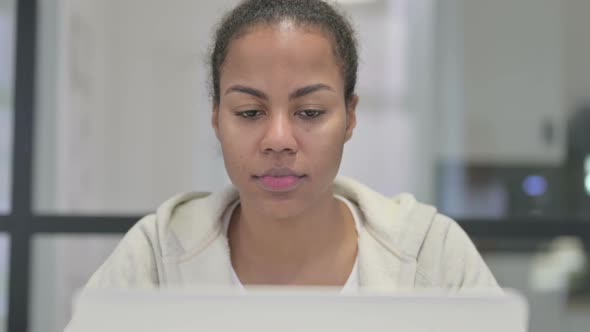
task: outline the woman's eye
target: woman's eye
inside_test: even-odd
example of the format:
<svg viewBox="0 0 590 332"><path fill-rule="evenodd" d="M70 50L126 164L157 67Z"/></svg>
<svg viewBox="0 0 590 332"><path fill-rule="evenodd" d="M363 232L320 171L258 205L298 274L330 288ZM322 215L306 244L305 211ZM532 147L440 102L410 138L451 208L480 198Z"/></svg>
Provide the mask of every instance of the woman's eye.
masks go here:
<svg viewBox="0 0 590 332"><path fill-rule="evenodd" d="M250 110L246 111L238 112L237 115L243 118L250 119L256 118L260 116L261 114L261 112L256 110Z"/></svg>
<svg viewBox="0 0 590 332"><path fill-rule="evenodd" d="M318 117L324 113L323 111L315 110L305 110L300 112L299 111L299 116L303 118L309 119Z"/></svg>

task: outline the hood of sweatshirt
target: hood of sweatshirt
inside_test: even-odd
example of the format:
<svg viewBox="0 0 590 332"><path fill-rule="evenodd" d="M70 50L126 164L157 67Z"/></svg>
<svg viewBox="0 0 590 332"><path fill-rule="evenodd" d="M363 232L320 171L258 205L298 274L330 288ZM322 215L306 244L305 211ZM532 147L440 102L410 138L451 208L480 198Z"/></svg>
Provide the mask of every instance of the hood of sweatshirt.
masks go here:
<svg viewBox="0 0 590 332"><path fill-rule="evenodd" d="M360 282L363 287L411 288L416 273L416 259L436 211L433 207L418 203L411 194L403 194L390 198L382 195L354 180L339 176L334 182L334 194L342 196L358 206L364 223L358 238L358 250ZM163 271L160 276L160 282L174 284L186 282L190 275L190 282L223 286L231 284L231 262L228 242L222 222L222 216L228 207L239 198L238 192L233 185L213 194L203 193L191 193L176 196L167 201L156 211L156 228L159 250L162 255Z"/></svg>

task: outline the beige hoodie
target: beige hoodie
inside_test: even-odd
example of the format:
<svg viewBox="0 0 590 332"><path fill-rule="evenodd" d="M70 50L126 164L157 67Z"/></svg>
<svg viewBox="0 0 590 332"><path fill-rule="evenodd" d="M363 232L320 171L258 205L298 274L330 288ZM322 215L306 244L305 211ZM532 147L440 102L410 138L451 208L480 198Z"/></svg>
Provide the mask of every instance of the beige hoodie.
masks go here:
<svg viewBox="0 0 590 332"><path fill-rule="evenodd" d="M437 288L456 290L467 288L499 288L494 278L466 233L453 220L436 212L435 208L417 202L411 195L405 194L390 198L384 196L351 179L339 178L335 181L334 193L343 196L359 207L364 223L358 238L358 260L360 287L394 290ZM186 286L194 285L229 286L233 285L229 247L221 218L226 208L239 198L235 188L231 187L215 194L191 193L177 196L164 203L156 212L141 219L125 236L113 253L91 278L85 288L112 288Z"/></svg>

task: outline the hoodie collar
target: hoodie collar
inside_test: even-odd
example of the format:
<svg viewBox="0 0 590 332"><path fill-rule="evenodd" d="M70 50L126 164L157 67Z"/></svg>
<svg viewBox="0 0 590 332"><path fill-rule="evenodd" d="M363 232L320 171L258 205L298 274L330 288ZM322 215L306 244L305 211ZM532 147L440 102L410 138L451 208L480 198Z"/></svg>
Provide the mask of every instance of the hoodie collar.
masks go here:
<svg viewBox="0 0 590 332"><path fill-rule="evenodd" d="M206 280L227 285L231 283L231 264L229 248L221 217L228 207L239 198L237 190L231 186L223 190L210 195L205 193L191 193L177 196L164 203L157 211L158 228L163 258L168 265L184 266L179 273L183 275L182 270L191 274L190 281ZM411 195L403 194L394 198L388 198L349 178L339 177L334 181L334 193L343 196L358 206L364 222L363 228L359 234L359 269L361 286L372 288L392 288L396 289L411 287L416 267L416 259L395 244L401 243L404 225L401 221L416 202ZM188 276L178 278L188 280Z"/></svg>

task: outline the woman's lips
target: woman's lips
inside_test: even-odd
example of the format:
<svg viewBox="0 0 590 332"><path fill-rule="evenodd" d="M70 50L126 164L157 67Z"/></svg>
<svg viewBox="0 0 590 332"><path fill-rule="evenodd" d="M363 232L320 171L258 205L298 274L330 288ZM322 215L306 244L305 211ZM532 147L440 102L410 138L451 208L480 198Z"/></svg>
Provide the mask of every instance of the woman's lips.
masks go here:
<svg viewBox="0 0 590 332"><path fill-rule="evenodd" d="M300 184L304 177L305 176L287 175L285 176L265 176L257 177L256 180L260 186L264 189L268 191L275 192L285 192L293 190Z"/></svg>

